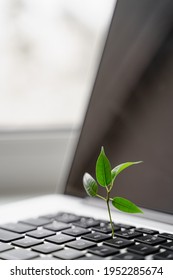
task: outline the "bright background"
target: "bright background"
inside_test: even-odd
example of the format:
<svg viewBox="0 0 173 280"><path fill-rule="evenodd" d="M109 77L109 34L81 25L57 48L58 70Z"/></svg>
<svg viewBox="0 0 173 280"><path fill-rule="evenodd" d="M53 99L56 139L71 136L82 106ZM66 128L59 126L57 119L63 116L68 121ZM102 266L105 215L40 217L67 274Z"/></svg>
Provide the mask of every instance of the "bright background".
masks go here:
<svg viewBox="0 0 173 280"><path fill-rule="evenodd" d="M67 175L86 109L104 44L115 1L111 0L10 0L0 0L0 123L0 203L5 203L9 201L37 195L63 191L63 180Z"/></svg>
<svg viewBox="0 0 173 280"><path fill-rule="evenodd" d="M44 0L0 0L0 108L0 129L8 129L15 128L20 129L54 127L63 127L80 126L91 88L104 40L108 24L110 20L114 1L112 0Z"/></svg>

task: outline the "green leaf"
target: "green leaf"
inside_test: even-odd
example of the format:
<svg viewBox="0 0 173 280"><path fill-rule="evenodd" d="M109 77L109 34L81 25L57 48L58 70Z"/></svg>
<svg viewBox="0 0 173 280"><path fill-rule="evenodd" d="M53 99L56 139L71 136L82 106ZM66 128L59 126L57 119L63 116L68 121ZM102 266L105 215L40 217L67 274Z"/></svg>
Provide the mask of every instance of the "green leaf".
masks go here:
<svg viewBox="0 0 173 280"><path fill-rule="evenodd" d="M133 203L130 201L121 197L114 197L112 201L112 205L119 210L123 212L132 213L143 213L142 210Z"/></svg>
<svg viewBox="0 0 173 280"><path fill-rule="evenodd" d="M96 196L98 190L98 186L97 183L91 175L87 173L85 173L83 177L83 183L85 190L89 196L93 197Z"/></svg>
<svg viewBox="0 0 173 280"><path fill-rule="evenodd" d="M143 162L141 161L137 161L139 162L129 162L123 163L117 166L113 169L112 169L111 173L112 179L113 182L119 173L120 173L125 169L133 165L135 165Z"/></svg>
<svg viewBox="0 0 173 280"><path fill-rule="evenodd" d="M104 187L109 186L112 181L111 170L111 166L109 161L105 154L103 146L102 148L96 163L96 178L99 184Z"/></svg>

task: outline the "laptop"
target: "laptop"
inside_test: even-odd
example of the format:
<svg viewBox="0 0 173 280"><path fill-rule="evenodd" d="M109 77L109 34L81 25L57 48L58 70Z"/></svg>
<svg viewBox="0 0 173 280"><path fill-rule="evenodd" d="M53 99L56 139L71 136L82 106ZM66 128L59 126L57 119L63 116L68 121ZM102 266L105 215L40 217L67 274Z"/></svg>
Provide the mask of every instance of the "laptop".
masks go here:
<svg viewBox="0 0 173 280"><path fill-rule="evenodd" d="M68 175L64 187L64 193L43 196L4 205L0 207L0 259L11 260L49 259L60 260L85 260L105 259L122 260L161 259L173 259L173 151L172 147L173 139L173 112L172 108L173 100L172 90L173 86L172 74L173 70L173 2L169 0L140 1L136 0L120 0L116 5L105 44L83 125ZM102 145L113 167L123 162L143 160L142 164L131 167L118 176L113 191L113 196L121 196L131 200L143 210L144 214L126 214L112 208L112 214L115 230L115 235L112 239L106 206L99 199L87 197L82 182L83 174L88 171L95 178L95 163Z"/></svg>

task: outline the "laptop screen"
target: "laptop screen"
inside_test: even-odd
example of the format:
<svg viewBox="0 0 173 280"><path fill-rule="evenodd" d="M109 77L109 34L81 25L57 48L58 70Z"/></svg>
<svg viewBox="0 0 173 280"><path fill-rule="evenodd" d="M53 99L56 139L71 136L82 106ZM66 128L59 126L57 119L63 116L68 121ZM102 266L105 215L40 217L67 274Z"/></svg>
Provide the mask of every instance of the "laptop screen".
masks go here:
<svg viewBox="0 0 173 280"><path fill-rule="evenodd" d="M140 1L136 0L120 0L115 10L98 72L91 97L83 127L66 187L66 193L83 197L86 195L82 185L83 173L88 172L95 177L95 163L101 147L105 146L105 151L113 167L123 162L143 160L142 164L131 167L118 176L114 188L114 195L123 196L133 201L141 207L173 214L173 147L173 112L172 108L173 100L173 82L172 78L173 68L173 2L169 0Z"/></svg>

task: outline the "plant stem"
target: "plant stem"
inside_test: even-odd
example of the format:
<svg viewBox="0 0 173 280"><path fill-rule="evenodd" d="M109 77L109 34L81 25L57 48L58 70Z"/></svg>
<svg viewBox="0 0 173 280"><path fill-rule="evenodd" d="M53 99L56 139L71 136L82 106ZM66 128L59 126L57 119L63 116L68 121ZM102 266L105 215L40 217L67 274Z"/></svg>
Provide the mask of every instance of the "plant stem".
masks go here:
<svg viewBox="0 0 173 280"><path fill-rule="evenodd" d="M96 196L106 201L106 199L100 195L98 194L96 194Z"/></svg>
<svg viewBox="0 0 173 280"><path fill-rule="evenodd" d="M110 206L109 203L110 199L109 194L110 192L107 187L107 199L106 200L108 212L110 221L110 223L112 231L112 239L114 236L114 228L112 219L111 214Z"/></svg>

